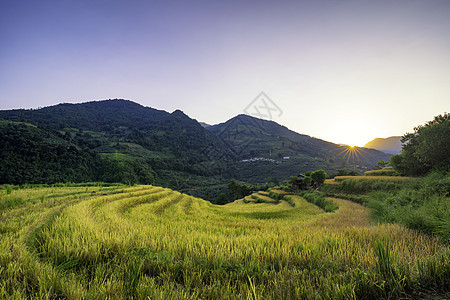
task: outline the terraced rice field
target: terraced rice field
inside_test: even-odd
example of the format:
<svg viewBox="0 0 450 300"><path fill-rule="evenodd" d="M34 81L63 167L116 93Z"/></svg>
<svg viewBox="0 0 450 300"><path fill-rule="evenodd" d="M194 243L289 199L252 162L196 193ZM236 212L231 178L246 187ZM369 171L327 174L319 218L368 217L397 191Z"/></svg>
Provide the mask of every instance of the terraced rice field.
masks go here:
<svg viewBox="0 0 450 300"><path fill-rule="evenodd" d="M366 208L346 200L332 199L340 208L334 213L327 213L297 196L289 196L295 207L283 200L276 204L238 202L221 206L164 188L151 186L73 187L26 189L0 192L0 298L75 299L336 299L414 297L433 290L442 292L449 281L449 248L437 239L394 225L375 225L371 223Z"/></svg>
<svg viewBox="0 0 450 300"><path fill-rule="evenodd" d="M377 181L382 181L399 183L414 182L420 180L419 178L412 177L392 176L336 176L333 181L339 182L343 181L347 179L356 180ZM330 183L333 180L329 180Z"/></svg>

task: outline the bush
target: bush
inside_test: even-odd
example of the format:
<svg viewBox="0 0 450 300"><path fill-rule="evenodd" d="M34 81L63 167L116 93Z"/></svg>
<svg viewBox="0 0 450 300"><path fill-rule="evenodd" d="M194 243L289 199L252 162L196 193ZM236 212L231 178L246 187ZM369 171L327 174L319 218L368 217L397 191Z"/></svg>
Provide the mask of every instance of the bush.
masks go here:
<svg viewBox="0 0 450 300"><path fill-rule="evenodd" d="M284 194L277 192L276 192L272 190L272 191L269 192L269 197L278 201L283 199L284 195Z"/></svg>
<svg viewBox="0 0 450 300"><path fill-rule="evenodd" d="M327 200L326 199L325 195L314 192L307 191L309 192L304 192L300 194L301 196L309 202L316 205L321 208L325 210L327 212L333 212L338 209L337 205Z"/></svg>
<svg viewBox="0 0 450 300"><path fill-rule="evenodd" d="M251 195L251 198L255 200L255 203L264 203L265 201L257 196L258 195Z"/></svg>
<svg viewBox="0 0 450 300"><path fill-rule="evenodd" d="M367 176L400 176L400 172L399 174L393 167L386 167L379 170L366 171L365 174Z"/></svg>
<svg viewBox="0 0 450 300"><path fill-rule="evenodd" d="M221 193L218 198L217 200L217 204L219 205L223 205L228 203L229 201L229 200L226 194L225 193Z"/></svg>
<svg viewBox="0 0 450 300"><path fill-rule="evenodd" d="M295 207L295 203L292 198L288 196L289 197L285 197L284 200L285 200L293 207Z"/></svg>
<svg viewBox="0 0 450 300"><path fill-rule="evenodd" d="M367 198L367 196L359 195L346 194L338 193L339 194L335 193L326 191L328 189L323 190L323 188L320 190L325 193L323 194L327 197L334 197L351 201L362 205L366 205L368 201Z"/></svg>
<svg viewBox="0 0 450 300"><path fill-rule="evenodd" d="M357 179L345 179L341 184L341 190L344 192L358 194L363 194L374 191L389 191L401 188L401 184L393 182L377 181L373 181Z"/></svg>
<svg viewBox="0 0 450 300"><path fill-rule="evenodd" d="M409 228L414 229L430 234L436 234L440 236L444 242L450 243L450 175L437 173L432 173L419 182L412 182L404 186L398 190L372 192L369 196L369 201L368 205L371 209L372 216L380 222L395 222L403 224Z"/></svg>

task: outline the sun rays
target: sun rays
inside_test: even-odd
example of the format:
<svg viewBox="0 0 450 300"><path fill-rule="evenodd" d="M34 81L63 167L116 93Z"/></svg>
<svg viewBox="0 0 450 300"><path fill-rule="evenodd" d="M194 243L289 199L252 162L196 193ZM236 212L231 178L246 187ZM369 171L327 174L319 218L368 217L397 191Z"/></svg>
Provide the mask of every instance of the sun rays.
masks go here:
<svg viewBox="0 0 450 300"><path fill-rule="evenodd" d="M341 151L338 156L343 156L343 157L347 163L351 163L358 164L364 156L362 152L360 147L354 146L340 146L341 150Z"/></svg>

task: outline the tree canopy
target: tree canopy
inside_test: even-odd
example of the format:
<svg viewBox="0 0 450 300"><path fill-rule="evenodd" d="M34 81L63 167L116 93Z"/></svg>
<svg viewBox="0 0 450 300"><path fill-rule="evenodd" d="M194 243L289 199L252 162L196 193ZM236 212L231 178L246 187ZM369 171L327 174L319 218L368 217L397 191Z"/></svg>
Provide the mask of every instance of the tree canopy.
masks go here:
<svg viewBox="0 0 450 300"><path fill-rule="evenodd" d="M390 160L391 165L398 171L404 175L417 176L425 175L432 170L449 171L450 161L450 113L446 113L439 115L432 120L423 125L418 126L414 128L414 132L405 134L402 138L403 147L400 155L392 156Z"/></svg>
<svg viewBox="0 0 450 300"><path fill-rule="evenodd" d="M311 178L314 182L315 184L319 186L323 184L327 176L327 174L324 170L320 169L321 170L317 170L311 173Z"/></svg>

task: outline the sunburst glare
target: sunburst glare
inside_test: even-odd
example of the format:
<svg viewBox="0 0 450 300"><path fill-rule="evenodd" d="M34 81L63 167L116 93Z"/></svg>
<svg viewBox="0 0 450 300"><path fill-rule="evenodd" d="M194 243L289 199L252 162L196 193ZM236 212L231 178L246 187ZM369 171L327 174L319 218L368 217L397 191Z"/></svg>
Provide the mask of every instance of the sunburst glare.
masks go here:
<svg viewBox="0 0 450 300"><path fill-rule="evenodd" d="M363 155L360 147L354 146L340 146L340 147L342 150L339 155L340 156L342 157L343 156L346 162L349 163L359 164Z"/></svg>

